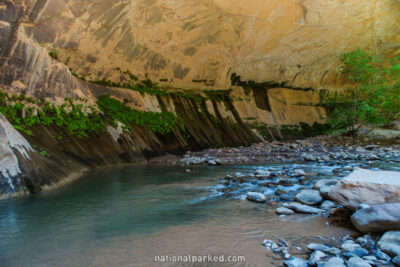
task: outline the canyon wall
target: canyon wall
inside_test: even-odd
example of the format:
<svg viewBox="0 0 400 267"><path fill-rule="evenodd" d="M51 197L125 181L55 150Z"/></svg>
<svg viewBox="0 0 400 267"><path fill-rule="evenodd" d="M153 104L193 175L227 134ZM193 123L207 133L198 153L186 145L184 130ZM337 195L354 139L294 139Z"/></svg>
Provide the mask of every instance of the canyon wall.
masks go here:
<svg viewBox="0 0 400 267"><path fill-rule="evenodd" d="M153 133L147 127L135 126L127 133L108 124L104 133L84 138L69 137L68 142L54 138L64 131L56 126L37 125L32 127L33 137L17 132L4 117L0 118L0 148L1 153L0 194L7 195L22 192L35 192L64 182L83 171L93 167L140 162L155 156L211 147L247 145L265 139L283 139L299 137L298 132L282 133L278 128L284 125L323 123L326 118L325 110L321 107L318 91L322 89L340 89L348 84L339 72L339 55L358 47L390 57L400 52L400 0L367 0L363 1L343 0L256 0L250 1L206 0L6 0L0 2L0 90L12 94L22 94L60 104L69 99L85 98L93 106L101 95L109 94L135 110L158 112L166 110L180 117L186 126L186 133L178 129L163 135ZM161 91L176 93L164 95L148 93L121 87L125 83L139 83L144 80L156 81ZM219 94L204 98L200 101L188 97L194 90L203 97L206 90L226 90Z"/></svg>

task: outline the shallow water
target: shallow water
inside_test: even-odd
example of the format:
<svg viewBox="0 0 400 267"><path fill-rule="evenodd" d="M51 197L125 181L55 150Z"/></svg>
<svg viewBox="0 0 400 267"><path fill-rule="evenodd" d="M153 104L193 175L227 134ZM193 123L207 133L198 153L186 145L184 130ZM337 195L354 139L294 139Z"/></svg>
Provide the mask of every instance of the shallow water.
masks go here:
<svg viewBox="0 0 400 267"><path fill-rule="evenodd" d="M264 238L275 239L283 237L301 244L310 236L324 235L328 236L345 234L348 230L324 225L325 219L320 216L296 216L281 218L274 214L274 207L253 203L237 196L229 200L219 194L220 180L226 173L252 170L257 166L223 166L219 167L191 167L192 173L186 173L183 167L135 167L94 171L74 183L57 190L40 194L30 197L0 201L0 266L137 266L182 265L182 263L170 263L162 264L154 262L156 255L205 255L246 256L246 262L236 265L271 266L272 258L266 256L265 249L260 245Z"/></svg>

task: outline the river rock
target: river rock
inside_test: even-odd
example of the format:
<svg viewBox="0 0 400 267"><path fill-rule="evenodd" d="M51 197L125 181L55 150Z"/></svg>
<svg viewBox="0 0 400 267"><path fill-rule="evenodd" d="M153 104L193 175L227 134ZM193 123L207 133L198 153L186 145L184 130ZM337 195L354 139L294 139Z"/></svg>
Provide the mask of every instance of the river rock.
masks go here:
<svg viewBox="0 0 400 267"><path fill-rule="evenodd" d="M284 205L283 206L289 209L291 209L299 213L314 214L318 213L323 212L323 210L313 207L296 202L290 202L288 203L284 203Z"/></svg>
<svg viewBox="0 0 400 267"><path fill-rule="evenodd" d="M306 261L300 258L294 258L290 260L285 260L284 263L287 267L307 267L308 265Z"/></svg>
<svg viewBox="0 0 400 267"><path fill-rule="evenodd" d="M371 266L368 262L363 259L359 257L351 257L347 262L347 266L350 267L371 267Z"/></svg>
<svg viewBox="0 0 400 267"><path fill-rule="evenodd" d="M395 266L400 266L400 256L397 256L392 259L393 264L397 265Z"/></svg>
<svg viewBox="0 0 400 267"><path fill-rule="evenodd" d="M266 201L266 199L265 195L257 192L248 192L247 195L247 199L251 201L261 203Z"/></svg>
<svg viewBox="0 0 400 267"><path fill-rule="evenodd" d="M364 208L355 212L351 217L351 220L354 226L361 232L367 233L368 232L382 232L390 230L400 229L400 203L391 203L389 204L375 205L368 208Z"/></svg>
<svg viewBox="0 0 400 267"><path fill-rule="evenodd" d="M344 242L341 246L341 248L345 251L350 251L355 250L361 248L361 246L353 241L352 240L348 240Z"/></svg>
<svg viewBox="0 0 400 267"><path fill-rule="evenodd" d="M352 256L356 256L361 258L362 257L367 256L369 254L368 250L367 250L364 248L360 248L352 250L348 252L347 251L348 255Z"/></svg>
<svg viewBox="0 0 400 267"><path fill-rule="evenodd" d="M400 256L400 231L387 231L381 238L378 243L378 247L385 253L393 257L398 256Z"/></svg>
<svg viewBox="0 0 400 267"><path fill-rule="evenodd" d="M291 175L295 177L298 176L302 176L306 175L305 171L301 169L295 169L294 171L293 169L293 174Z"/></svg>
<svg viewBox="0 0 400 267"><path fill-rule="evenodd" d="M314 184L313 189L319 190L322 187L328 187L336 185L339 181L340 180L332 179L322 179L318 181L317 181L315 185Z"/></svg>
<svg viewBox="0 0 400 267"><path fill-rule="evenodd" d="M279 207L276 209L276 213L282 215L282 214L285 215L293 215L294 213L294 211L285 207Z"/></svg>
<svg viewBox="0 0 400 267"><path fill-rule="evenodd" d="M326 200L321 203L321 208L324 209L329 210L335 207L336 207L336 203L333 202L328 200Z"/></svg>
<svg viewBox="0 0 400 267"><path fill-rule="evenodd" d="M319 191L315 190L303 190L295 196L295 200L302 203L302 204L311 205L315 205L320 203L323 199L320 194Z"/></svg>
<svg viewBox="0 0 400 267"><path fill-rule="evenodd" d="M330 199L337 202L350 209L355 209L362 203L371 205L400 202L400 172L386 171L373 171L362 169L357 169L334 186L328 193Z"/></svg>
<svg viewBox="0 0 400 267"><path fill-rule="evenodd" d="M390 262L391 261L391 257L385 253L380 250L377 250L374 255L380 260L382 260L386 262Z"/></svg>
<svg viewBox="0 0 400 267"><path fill-rule="evenodd" d="M331 258L325 263L320 266L327 267L346 267L346 266L343 259L339 257L333 257Z"/></svg>
<svg viewBox="0 0 400 267"><path fill-rule="evenodd" d="M326 257L327 255L324 253L318 250L315 250L310 256L309 261L308 259L308 264L312 266L315 266L324 261L322 259Z"/></svg>

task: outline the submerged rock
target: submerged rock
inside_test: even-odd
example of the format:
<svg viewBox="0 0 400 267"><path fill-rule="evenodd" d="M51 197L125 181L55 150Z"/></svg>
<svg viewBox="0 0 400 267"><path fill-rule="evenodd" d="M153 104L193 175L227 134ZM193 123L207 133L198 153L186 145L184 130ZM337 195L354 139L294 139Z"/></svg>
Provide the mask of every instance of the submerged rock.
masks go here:
<svg viewBox="0 0 400 267"><path fill-rule="evenodd" d="M362 169L357 169L333 187L328 194L330 199L340 203L344 206L355 210L361 203L371 205L400 202L400 172L386 171L373 171Z"/></svg>
<svg viewBox="0 0 400 267"><path fill-rule="evenodd" d="M266 201L266 199L265 195L257 192L248 192L247 195L247 199L251 201L261 203Z"/></svg>
<svg viewBox="0 0 400 267"><path fill-rule="evenodd" d="M361 232L367 233L368 232L382 232L394 229L400 229L400 203L392 203L390 204L375 205L371 207L362 209L357 211L351 216L351 220L354 226Z"/></svg>

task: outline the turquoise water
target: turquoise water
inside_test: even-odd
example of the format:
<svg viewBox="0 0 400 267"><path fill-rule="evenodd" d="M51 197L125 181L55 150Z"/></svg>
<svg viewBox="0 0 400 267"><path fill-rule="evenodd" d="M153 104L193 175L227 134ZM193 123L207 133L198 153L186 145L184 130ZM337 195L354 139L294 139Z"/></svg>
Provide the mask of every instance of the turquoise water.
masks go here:
<svg viewBox="0 0 400 267"><path fill-rule="evenodd" d="M261 243L264 238L286 237L290 240L299 240L312 236L330 234L345 230L325 226L325 219L319 216L280 218L274 214L274 207L257 204L244 200L240 192L228 198L217 190L222 187L221 180L227 173L254 170L257 166L244 166L192 167L190 173L185 172L185 167L137 167L105 169L91 172L80 179L62 188L28 197L0 201L0 266L159 266L153 262L154 255L197 253L201 255L211 253L246 255L247 263L253 266L268 266ZM332 177L332 166L297 165L285 164L289 167L301 167L307 171L320 173L319 178ZM244 193L259 186L251 183L244 186ZM398 166L390 167L397 170Z"/></svg>
<svg viewBox="0 0 400 267"><path fill-rule="evenodd" d="M99 246L111 238L139 235L159 231L166 227L200 222L211 218L220 216L226 202L218 198L215 189L216 180L228 171L245 170L250 166L228 167L206 167L192 168L192 173L186 173L185 168L175 167L137 167L96 171L89 174L73 183L55 191L43 193L30 197L0 201L0 261L6 264L2 266L44 266L48 258L57 258L64 259L63 254L73 256L75 252L84 250L92 245Z"/></svg>

